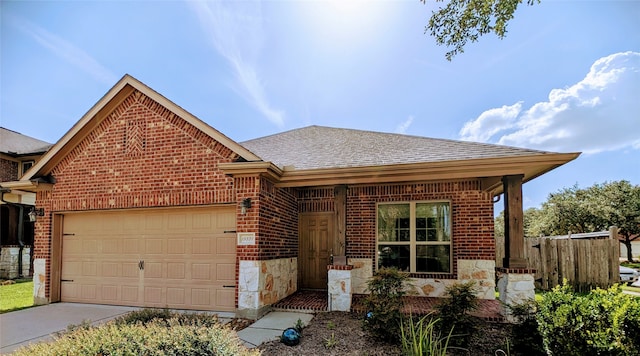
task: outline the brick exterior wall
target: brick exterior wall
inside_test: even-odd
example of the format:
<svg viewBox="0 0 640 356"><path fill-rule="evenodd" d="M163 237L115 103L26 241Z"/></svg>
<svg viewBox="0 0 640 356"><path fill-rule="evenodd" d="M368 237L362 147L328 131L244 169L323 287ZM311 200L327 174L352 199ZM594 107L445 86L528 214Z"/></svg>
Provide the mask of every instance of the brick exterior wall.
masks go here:
<svg viewBox="0 0 640 356"><path fill-rule="evenodd" d="M318 188L305 188L297 190L296 193L298 201L298 208L300 213L313 212L333 212L335 209L335 195L333 187L322 187Z"/></svg>
<svg viewBox="0 0 640 356"><path fill-rule="evenodd" d="M19 166L18 162L13 161L2 158L0 158L0 182L14 181L18 179L18 166Z"/></svg>
<svg viewBox="0 0 640 356"><path fill-rule="evenodd" d="M298 210L296 198L292 189L278 188L265 178L261 179L260 206L260 212L259 229L260 233L259 246L260 250L259 259L264 260L298 257Z"/></svg>
<svg viewBox="0 0 640 356"><path fill-rule="evenodd" d="M52 173L56 180L51 191L37 192L37 206L45 209L45 215L36 221L34 258L46 258L46 275L50 276L50 260L52 212L175 206L206 205L228 203L237 204L233 178L227 176L217 168L217 163L234 161L237 157L235 153L151 99L136 91L126 99L54 167ZM49 286L47 282L45 295L49 296Z"/></svg>
<svg viewBox="0 0 640 356"><path fill-rule="evenodd" d="M237 250L238 260L269 260L273 259L297 257L298 253L298 209L295 191L289 188L278 188L266 178L252 177L240 177L235 179L235 185L237 190L238 202L237 226L238 232L256 232L256 245L238 246ZM251 197L252 206L243 216L239 207L240 200Z"/></svg>
<svg viewBox="0 0 640 356"><path fill-rule="evenodd" d="M350 258L367 258L375 260L376 246L376 204L381 202L447 200L451 201L453 237L453 254L454 268L450 276L455 279L458 259L483 260L495 260L493 205L491 194L480 191L480 182L476 180L458 180L441 182L409 184L375 185L356 185L348 187L347 202L346 254ZM297 191L299 211L304 212L321 212L334 210L334 188L308 188ZM414 274L421 277L435 277L436 274ZM448 276L437 275L442 279Z"/></svg>

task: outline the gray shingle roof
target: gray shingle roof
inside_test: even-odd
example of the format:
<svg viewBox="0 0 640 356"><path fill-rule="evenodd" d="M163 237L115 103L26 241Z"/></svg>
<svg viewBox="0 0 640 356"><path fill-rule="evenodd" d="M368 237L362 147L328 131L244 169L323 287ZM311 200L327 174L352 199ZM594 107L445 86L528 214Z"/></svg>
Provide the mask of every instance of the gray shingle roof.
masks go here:
<svg viewBox="0 0 640 356"><path fill-rule="evenodd" d="M551 152L548 152L490 144L440 139L406 135L316 126L310 126L243 142L241 144L265 161L269 161L281 167L290 166L300 170L313 169L359 167L414 163L420 163L475 159L521 156L543 155Z"/></svg>
<svg viewBox="0 0 640 356"><path fill-rule="evenodd" d="M0 152L10 155L16 155L39 154L47 151L53 144L27 136L11 130L1 127L0 128Z"/></svg>

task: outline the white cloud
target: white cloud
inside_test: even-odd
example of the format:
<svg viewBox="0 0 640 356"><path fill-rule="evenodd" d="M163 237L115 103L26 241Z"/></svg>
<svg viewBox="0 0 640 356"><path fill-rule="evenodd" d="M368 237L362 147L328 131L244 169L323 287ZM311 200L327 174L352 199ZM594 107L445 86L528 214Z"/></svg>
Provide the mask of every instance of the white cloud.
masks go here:
<svg viewBox="0 0 640 356"><path fill-rule="evenodd" d="M261 80L256 68L257 56L263 43L261 26L262 16L259 2L248 1L232 3L233 9L218 1L211 2L205 1L187 1L187 3L197 16L204 32L206 33L215 49L229 62L239 84L238 93L257 110L272 122L279 126L284 126L284 112L273 108L269 102L265 90L266 84Z"/></svg>
<svg viewBox="0 0 640 356"><path fill-rule="evenodd" d="M496 109L489 109L474 120L466 123L460 132L460 136L464 139L486 142L496 142L501 144L534 148L551 151L582 151L586 153L594 153L629 148L640 149L640 77L640 52L620 52L598 59L591 67L583 80L565 89L551 89L547 101L537 103L524 111L520 111L521 103Z"/></svg>
<svg viewBox="0 0 640 356"><path fill-rule="evenodd" d="M512 128L515 124L515 120L520 113L522 108L522 102L519 102L510 106L503 106L500 108L494 108L483 112L476 120L467 122L460 131L460 135L463 140L486 142L487 141L496 134L501 131Z"/></svg>
<svg viewBox="0 0 640 356"><path fill-rule="evenodd" d="M90 55L70 42L26 20L10 17L12 24L31 37L41 45L52 52L59 57L94 77L98 81L112 86L119 78Z"/></svg>
<svg viewBox="0 0 640 356"><path fill-rule="evenodd" d="M403 134L405 134L410 125L413 123L414 118L411 114L407 119L396 127L396 133Z"/></svg>

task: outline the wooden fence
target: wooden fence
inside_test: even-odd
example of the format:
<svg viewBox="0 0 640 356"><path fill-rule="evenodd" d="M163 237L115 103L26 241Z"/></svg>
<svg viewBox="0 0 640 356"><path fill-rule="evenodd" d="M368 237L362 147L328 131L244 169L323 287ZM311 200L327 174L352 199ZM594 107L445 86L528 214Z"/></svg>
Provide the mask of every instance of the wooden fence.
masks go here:
<svg viewBox="0 0 640 356"><path fill-rule="evenodd" d="M529 268L535 269L536 287L544 290L548 290L561 283L565 277L576 290L587 290L594 287L606 288L619 281L619 243L617 237L617 230L614 226L610 231L594 233L532 238L525 238L525 258L527 259ZM504 255L504 237L496 237L496 266L501 266Z"/></svg>

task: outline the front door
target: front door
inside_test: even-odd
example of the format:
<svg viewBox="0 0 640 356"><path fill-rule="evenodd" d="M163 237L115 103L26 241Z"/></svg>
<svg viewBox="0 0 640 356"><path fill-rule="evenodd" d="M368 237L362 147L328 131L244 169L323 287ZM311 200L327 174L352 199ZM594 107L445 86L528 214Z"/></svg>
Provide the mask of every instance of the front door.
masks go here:
<svg viewBox="0 0 640 356"><path fill-rule="evenodd" d="M327 289L327 265L330 264L330 257L333 252L334 228L334 214L330 212L326 213L306 213L300 215L299 267L300 273L300 279L299 284L302 289Z"/></svg>

